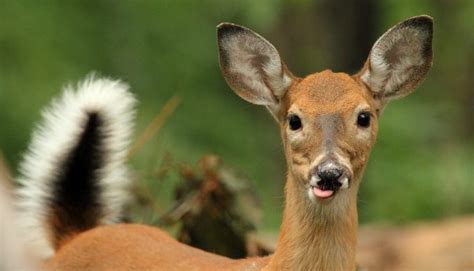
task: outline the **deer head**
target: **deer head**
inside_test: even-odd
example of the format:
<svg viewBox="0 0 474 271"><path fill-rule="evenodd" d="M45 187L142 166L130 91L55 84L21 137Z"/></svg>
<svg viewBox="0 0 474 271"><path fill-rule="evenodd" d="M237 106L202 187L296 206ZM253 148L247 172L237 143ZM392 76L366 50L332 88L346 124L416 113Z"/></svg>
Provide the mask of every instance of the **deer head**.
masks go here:
<svg viewBox="0 0 474 271"><path fill-rule="evenodd" d="M301 78L294 75L288 70L274 46L252 30L234 24L224 23L218 26L218 41L220 65L226 81L238 96L251 103L266 106L279 124L288 168L288 175L285 188L286 198L282 224L277 248L266 270L355 270L355 254L357 227L357 192L370 152L375 142L378 129L378 120L384 107L389 101L409 95L424 78L432 65L432 41L433 25L432 18L427 16L417 16L402 22L390 29L375 42L361 71L353 76L343 73L337 73L327 70Z"/></svg>
<svg viewBox="0 0 474 271"><path fill-rule="evenodd" d="M432 19L427 16L419 16L407 20L393 27L376 41L362 70L353 76L343 73L335 73L329 70L311 74L303 78L296 77L288 70L275 47L262 37L251 30L234 24L226 23L218 25L218 41L221 70L227 82L237 95L250 103L266 106L279 124L289 171L291 186L297 190L296 196L314 205L333 204L350 195L355 196L362 173L377 135L379 117L383 107L390 101L408 95L424 78L431 66L432 58Z"/></svg>

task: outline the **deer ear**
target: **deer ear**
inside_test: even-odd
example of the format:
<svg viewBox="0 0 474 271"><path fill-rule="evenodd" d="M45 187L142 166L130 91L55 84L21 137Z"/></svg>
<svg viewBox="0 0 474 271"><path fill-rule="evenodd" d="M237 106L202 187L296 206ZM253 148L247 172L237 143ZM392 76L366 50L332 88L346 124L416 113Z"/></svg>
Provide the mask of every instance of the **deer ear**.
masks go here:
<svg viewBox="0 0 474 271"><path fill-rule="evenodd" d="M238 96L251 103L261 105L266 105L271 111L278 106L279 102L293 81L293 76L286 68L278 52L272 44L256 33L249 29L238 25L227 23L218 24L217 30L217 34L220 66L225 79L229 85Z"/></svg>
<svg viewBox="0 0 474 271"><path fill-rule="evenodd" d="M366 83L375 97L379 97L384 103L392 99L400 98L414 91L418 84L422 82L432 65L432 49L433 21L431 17L427 16L418 16L409 19L398 24L390 29L378 39L372 48L365 66L359 74L362 81Z"/></svg>

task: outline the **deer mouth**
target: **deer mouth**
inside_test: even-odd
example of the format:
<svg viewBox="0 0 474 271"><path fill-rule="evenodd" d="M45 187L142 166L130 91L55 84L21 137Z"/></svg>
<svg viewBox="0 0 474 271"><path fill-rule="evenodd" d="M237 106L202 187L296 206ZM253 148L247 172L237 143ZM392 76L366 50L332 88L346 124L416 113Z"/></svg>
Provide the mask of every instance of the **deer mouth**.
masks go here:
<svg viewBox="0 0 474 271"><path fill-rule="evenodd" d="M340 180L320 180L310 186L311 192L317 199L325 200L334 197L339 190L341 189L345 189L349 187L349 178L345 177Z"/></svg>
<svg viewBox="0 0 474 271"><path fill-rule="evenodd" d="M318 187L312 187L312 191L315 196L320 199L327 199L333 197L337 191L338 190L331 190L329 189L325 190Z"/></svg>

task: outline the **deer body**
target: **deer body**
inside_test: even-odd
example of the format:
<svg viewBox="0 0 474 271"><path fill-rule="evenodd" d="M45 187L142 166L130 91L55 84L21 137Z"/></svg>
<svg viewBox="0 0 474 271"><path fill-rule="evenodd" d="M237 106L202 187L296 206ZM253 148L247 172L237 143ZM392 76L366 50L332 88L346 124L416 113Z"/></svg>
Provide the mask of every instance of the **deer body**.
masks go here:
<svg viewBox="0 0 474 271"><path fill-rule="evenodd" d="M45 264L46 270L167 270L171 271L178 270L233 270L260 270L268 259L262 258L235 260L213 254L179 243L166 233L156 228L143 225L136 225L118 224L98 227L78 236L70 242L65 244L52 259ZM76 258L72 255L81 255Z"/></svg>
<svg viewBox="0 0 474 271"><path fill-rule="evenodd" d="M40 133L33 137L32 150L25 159L20 204L28 218L26 224L41 229L41 234L35 236L50 252L44 266L48 270L302 270L347 271L356 269L355 256L357 225L357 195L363 172L376 138L380 113L388 101L407 95L422 81L431 66L432 19L427 16L419 16L407 20L390 29L375 44L363 69L353 76L328 70L300 78L289 72L273 45L249 29L233 24L218 25L218 40L220 63L224 77L235 93L248 102L266 106L279 124L288 168L285 190L285 203L282 226L275 253L270 257L234 260L199 250L179 243L160 230L149 226L120 224L109 225L118 219L127 185L125 180L116 185L113 177L121 179L126 175L124 151L133 117L133 99L120 82L107 80L90 80L80 86L78 91L66 93L61 101L56 101L45 116L46 123ZM45 137L66 133L65 139L56 143L58 148L45 147ZM57 118L72 118L70 132L55 129ZM47 156L48 174L35 170L38 162L34 159ZM109 173L112 168L121 175Z"/></svg>

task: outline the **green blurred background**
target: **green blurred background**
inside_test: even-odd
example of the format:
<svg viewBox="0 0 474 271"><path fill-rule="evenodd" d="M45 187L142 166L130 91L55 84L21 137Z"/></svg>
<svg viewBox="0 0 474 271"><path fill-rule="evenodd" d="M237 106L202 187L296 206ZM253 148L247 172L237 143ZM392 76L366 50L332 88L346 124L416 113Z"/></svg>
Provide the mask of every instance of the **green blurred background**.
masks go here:
<svg viewBox="0 0 474 271"><path fill-rule="evenodd" d="M421 219L434 219L473 213L474 118L474 1L402 1L390 0L310 1L306 0L176 1L129 1L95 0L74 1L50 0L0 1L0 148L11 168L16 168L42 107L67 83L78 81L91 71L123 80L130 84L139 101L137 132L138 136L158 113L166 101L177 94L182 101L158 135L130 160L140 183L149 189L165 210L171 196L172 183L177 174L168 176L169 182L159 186L151 177L163 162L164 157L171 157L175 162L193 164L206 153L216 153L227 163L242 170L252 181L261 199L264 212L264 228L277 230L281 217L285 164L277 126L265 109L246 103L233 94L222 78L218 67L215 28L218 23L227 21L245 25L262 34L276 46L291 70L300 77L326 68L354 73L362 66L374 41L387 29L398 22L414 15L427 14L435 17L434 66L426 81L413 95L389 105L382 117L379 137L371 158L360 193L359 210L361 223L376 222L404 223Z"/></svg>

